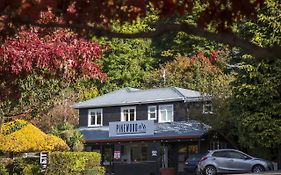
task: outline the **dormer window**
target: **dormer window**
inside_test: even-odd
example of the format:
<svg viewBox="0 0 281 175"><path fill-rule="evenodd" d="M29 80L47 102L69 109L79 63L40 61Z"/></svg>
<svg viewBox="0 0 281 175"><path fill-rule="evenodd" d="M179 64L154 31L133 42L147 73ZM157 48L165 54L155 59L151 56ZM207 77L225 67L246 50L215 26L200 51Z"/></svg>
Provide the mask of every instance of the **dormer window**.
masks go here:
<svg viewBox="0 0 281 175"><path fill-rule="evenodd" d="M167 105L159 105L159 123L168 122L173 122L174 120L174 114L173 105L171 104Z"/></svg>
<svg viewBox="0 0 281 175"><path fill-rule="evenodd" d="M88 125L89 127L94 126L102 126L103 124L103 116L102 111L103 113L102 109L91 109L89 110L88 111Z"/></svg>
<svg viewBox="0 0 281 175"><path fill-rule="evenodd" d="M121 107L121 121L136 121L136 107L134 106L130 106L132 107Z"/></svg>
<svg viewBox="0 0 281 175"><path fill-rule="evenodd" d="M208 103L210 104L203 104L203 114L213 114L213 108L212 104Z"/></svg>
<svg viewBox="0 0 281 175"><path fill-rule="evenodd" d="M148 120L157 120L157 106L148 106Z"/></svg>

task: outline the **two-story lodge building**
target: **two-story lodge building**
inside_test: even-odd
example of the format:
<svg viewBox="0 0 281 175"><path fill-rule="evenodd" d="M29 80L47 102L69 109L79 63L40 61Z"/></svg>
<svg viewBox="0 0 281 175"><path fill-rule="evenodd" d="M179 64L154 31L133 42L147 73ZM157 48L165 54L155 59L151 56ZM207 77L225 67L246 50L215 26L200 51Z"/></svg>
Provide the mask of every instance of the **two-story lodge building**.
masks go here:
<svg viewBox="0 0 281 175"><path fill-rule="evenodd" d="M212 117L213 115L211 100L210 96L196 91L174 87L163 88L143 90L131 88L125 88L82 102L76 104L72 107L79 109L79 128L84 136L85 150L101 152L102 158L102 164L106 167L108 174L123 175L155 175L160 174L160 169L169 167L175 169L178 174L184 174L184 164L187 157L191 154L206 151L209 149L225 148L229 146L220 135L212 131L210 126L198 121L201 117Z"/></svg>

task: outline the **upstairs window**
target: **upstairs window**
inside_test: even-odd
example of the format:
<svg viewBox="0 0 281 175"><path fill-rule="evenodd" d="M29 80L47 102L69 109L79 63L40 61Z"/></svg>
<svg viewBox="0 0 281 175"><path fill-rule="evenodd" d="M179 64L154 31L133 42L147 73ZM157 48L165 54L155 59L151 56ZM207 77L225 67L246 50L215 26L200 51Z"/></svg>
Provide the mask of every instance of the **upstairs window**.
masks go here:
<svg viewBox="0 0 281 175"><path fill-rule="evenodd" d="M134 106L130 107L122 107L121 110L121 121L136 121L136 107Z"/></svg>
<svg viewBox="0 0 281 175"><path fill-rule="evenodd" d="M159 123L168 122L173 122L174 118L173 104L172 106L172 104L170 105L159 105Z"/></svg>
<svg viewBox="0 0 281 175"><path fill-rule="evenodd" d="M213 114L213 108L212 104L203 104L203 114Z"/></svg>
<svg viewBox="0 0 281 175"><path fill-rule="evenodd" d="M103 116L102 111L103 113L102 109L90 109L88 112L88 126L102 126L103 124Z"/></svg>
<svg viewBox="0 0 281 175"><path fill-rule="evenodd" d="M157 120L157 106L148 106L148 120Z"/></svg>

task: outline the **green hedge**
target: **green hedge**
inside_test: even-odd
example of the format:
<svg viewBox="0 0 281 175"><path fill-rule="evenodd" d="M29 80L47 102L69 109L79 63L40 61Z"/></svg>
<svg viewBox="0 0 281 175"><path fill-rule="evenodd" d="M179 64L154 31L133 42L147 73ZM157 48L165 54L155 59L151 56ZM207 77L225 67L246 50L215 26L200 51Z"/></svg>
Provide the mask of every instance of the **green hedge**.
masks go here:
<svg viewBox="0 0 281 175"><path fill-rule="evenodd" d="M13 175L39 175L40 173L40 167L39 161L38 159L30 158L23 158L19 157L21 158L15 158L12 163L11 166L11 171Z"/></svg>
<svg viewBox="0 0 281 175"><path fill-rule="evenodd" d="M50 174L55 175L89 175L104 175L105 173L105 169L100 164L101 157L99 153L91 152L53 152L49 154L48 161L48 165L45 173L48 175Z"/></svg>
<svg viewBox="0 0 281 175"><path fill-rule="evenodd" d="M8 172L6 168L4 163L1 162L1 158L0 160L0 175L8 175Z"/></svg>

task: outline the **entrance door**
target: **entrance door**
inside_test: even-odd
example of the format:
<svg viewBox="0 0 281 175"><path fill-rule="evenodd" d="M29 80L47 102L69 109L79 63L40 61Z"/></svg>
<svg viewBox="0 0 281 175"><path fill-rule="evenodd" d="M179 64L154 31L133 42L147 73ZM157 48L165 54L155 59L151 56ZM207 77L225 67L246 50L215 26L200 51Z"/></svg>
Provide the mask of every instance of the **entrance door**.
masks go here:
<svg viewBox="0 0 281 175"><path fill-rule="evenodd" d="M114 149L113 145L106 145L102 147L102 165L105 166L106 170L106 172L107 172L111 173L113 168L112 165L113 167L113 147Z"/></svg>
<svg viewBox="0 0 281 175"><path fill-rule="evenodd" d="M197 144L189 143L185 143L183 144L179 144L178 151L178 171L179 173L183 173L184 172L185 162L189 155L193 154L198 153L198 146Z"/></svg>

